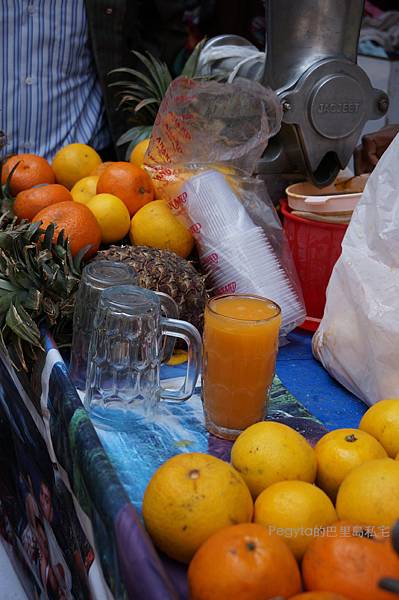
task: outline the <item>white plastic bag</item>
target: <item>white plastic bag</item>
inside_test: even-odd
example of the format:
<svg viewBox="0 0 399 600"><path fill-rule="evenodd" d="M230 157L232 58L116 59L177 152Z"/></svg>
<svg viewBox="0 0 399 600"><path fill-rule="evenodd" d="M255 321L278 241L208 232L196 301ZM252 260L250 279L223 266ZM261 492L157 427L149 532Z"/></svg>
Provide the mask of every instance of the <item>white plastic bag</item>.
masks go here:
<svg viewBox="0 0 399 600"><path fill-rule="evenodd" d="M327 291L327 301L323 319L313 339L313 353L333 377L370 406L384 398L399 397L399 136L397 136L383 156L369 179L362 197L353 215L342 245L342 254L335 266Z"/></svg>

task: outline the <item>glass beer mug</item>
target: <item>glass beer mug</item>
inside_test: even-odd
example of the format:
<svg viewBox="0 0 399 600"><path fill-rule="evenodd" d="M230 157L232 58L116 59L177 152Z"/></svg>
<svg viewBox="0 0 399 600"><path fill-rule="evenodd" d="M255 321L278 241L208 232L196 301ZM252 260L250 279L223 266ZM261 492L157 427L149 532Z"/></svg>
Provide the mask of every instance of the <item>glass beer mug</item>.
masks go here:
<svg viewBox="0 0 399 600"><path fill-rule="evenodd" d="M123 285L110 288L102 292L94 321L94 326L89 348L86 382L85 405L94 418L97 408L104 416L104 409L120 409L126 413L129 409L143 410L146 415L153 414L160 400L184 401L188 399L194 391L200 368L202 344L200 335L196 328L187 322L161 316L161 300L154 292L131 285ZM163 388L160 381L161 351L164 336L183 339L188 344L188 357L187 370L182 387L178 390Z"/></svg>

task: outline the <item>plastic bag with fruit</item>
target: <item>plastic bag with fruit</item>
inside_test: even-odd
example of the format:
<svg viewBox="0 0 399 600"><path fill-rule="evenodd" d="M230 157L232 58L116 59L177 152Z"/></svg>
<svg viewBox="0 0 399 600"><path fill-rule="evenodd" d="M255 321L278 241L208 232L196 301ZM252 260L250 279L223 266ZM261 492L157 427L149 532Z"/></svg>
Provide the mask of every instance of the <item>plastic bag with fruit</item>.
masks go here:
<svg viewBox="0 0 399 600"><path fill-rule="evenodd" d="M399 294L399 136L397 136L379 162L369 179L361 199L353 215L342 245L342 254L335 266L327 291L327 301L323 319L313 341L313 352L333 377L369 405L373 404L382 399L399 396Z"/></svg>
<svg viewBox="0 0 399 600"><path fill-rule="evenodd" d="M232 84L178 78L171 84L159 110L145 159L146 168L150 171L159 198L165 198L174 213L194 236L202 267L207 272L212 294L235 293L249 293L267 297L277 302L282 307L283 323L281 332L283 337L304 320L305 314L302 296L292 259L280 222L262 180L251 177L256 165L268 143L268 139L280 129L282 115L280 103L274 92L253 81L238 79Z"/></svg>

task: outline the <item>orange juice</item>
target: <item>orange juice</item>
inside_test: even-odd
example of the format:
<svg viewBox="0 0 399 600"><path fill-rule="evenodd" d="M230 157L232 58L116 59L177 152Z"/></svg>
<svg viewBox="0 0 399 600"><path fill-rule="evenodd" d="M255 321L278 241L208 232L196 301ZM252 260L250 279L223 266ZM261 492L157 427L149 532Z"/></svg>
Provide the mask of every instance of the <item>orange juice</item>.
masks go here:
<svg viewBox="0 0 399 600"><path fill-rule="evenodd" d="M220 296L209 301L205 313L203 371L203 400L207 426L208 430L222 437L234 438L244 429L254 423L264 419L267 407L268 395L274 375L281 315L280 309L274 302L260 297L245 295Z"/></svg>

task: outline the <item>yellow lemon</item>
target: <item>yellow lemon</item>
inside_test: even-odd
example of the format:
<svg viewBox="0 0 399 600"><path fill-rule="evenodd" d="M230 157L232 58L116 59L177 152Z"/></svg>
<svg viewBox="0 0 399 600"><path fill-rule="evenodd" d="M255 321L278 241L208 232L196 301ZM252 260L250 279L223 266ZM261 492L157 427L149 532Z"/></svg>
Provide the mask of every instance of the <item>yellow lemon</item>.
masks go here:
<svg viewBox="0 0 399 600"><path fill-rule="evenodd" d="M96 195L96 189L99 176L93 175L82 178L72 187L71 192L74 201L86 204L92 197Z"/></svg>
<svg viewBox="0 0 399 600"><path fill-rule="evenodd" d="M227 526L252 521L253 502L249 491L241 476L228 463L207 454L197 453L188 453L175 456L167 461L156 471L146 489L143 501L143 516L146 528L158 548L170 557L183 562L188 562L202 543L213 533Z"/></svg>
<svg viewBox="0 0 399 600"><path fill-rule="evenodd" d="M52 163L52 167L56 177L56 181L69 189L73 187L76 182L87 176L91 175L94 170L102 163L101 159L97 152L91 147L85 144L77 143L73 143L64 147L57 152Z"/></svg>
<svg viewBox="0 0 399 600"><path fill-rule="evenodd" d="M383 447L376 439L366 432L356 429L339 429L330 432L323 436L315 446L315 451L318 465L316 482L318 486L326 492L334 502L340 485L346 476L352 469L369 460L388 457Z"/></svg>
<svg viewBox="0 0 399 600"><path fill-rule="evenodd" d="M194 242L192 235L186 228L172 213L165 201L161 200L155 200L147 204L137 211L131 220L130 237L132 244L152 247L169 250L184 258L190 254L193 248Z"/></svg>
<svg viewBox="0 0 399 600"><path fill-rule="evenodd" d="M171 366L174 366L182 364L187 361L188 357L188 355L187 351L176 349L178 350L175 350L172 356L169 360L167 364Z"/></svg>
<svg viewBox="0 0 399 600"><path fill-rule="evenodd" d="M399 450L399 399L387 399L382 400L371 407L367 411L363 416L360 422L359 428L369 433L379 441L385 449L390 457L395 457Z"/></svg>
<svg viewBox="0 0 399 600"><path fill-rule="evenodd" d="M258 496L267 487L279 481L288 480L299 480L314 483L316 475L316 457L313 449L304 437L287 425L270 421L256 423L249 427L239 435L232 448L231 457L232 464L242 475L254 497Z"/></svg>
<svg viewBox="0 0 399 600"><path fill-rule="evenodd" d="M399 463L391 458L382 458L365 463L352 470L342 482L337 495L336 507L339 519L349 521L363 525L390 527L399 516Z"/></svg>
<svg viewBox="0 0 399 600"><path fill-rule="evenodd" d="M297 559L301 559L312 539L318 535L323 527L330 525L337 520L337 515L333 504L328 496L317 487L309 483L301 481L283 481L274 484L267 488L259 495L255 503L254 521L267 527L269 531L283 537Z"/></svg>
<svg viewBox="0 0 399 600"><path fill-rule="evenodd" d="M111 194L104 193L95 195L88 201L86 205L94 215L101 229L102 243L109 244L120 240L125 237L129 230L130 224L130 217L128 209L122 201L117 197Z"/></svg>
<svg viewBox="0 0 399 600"><path fill-rule="evenodd" d="M130 162L138 167L142 168L144 163L144 158L150 142L150 137L140 141L133 149L131 153L129 158Z"/></svg>

